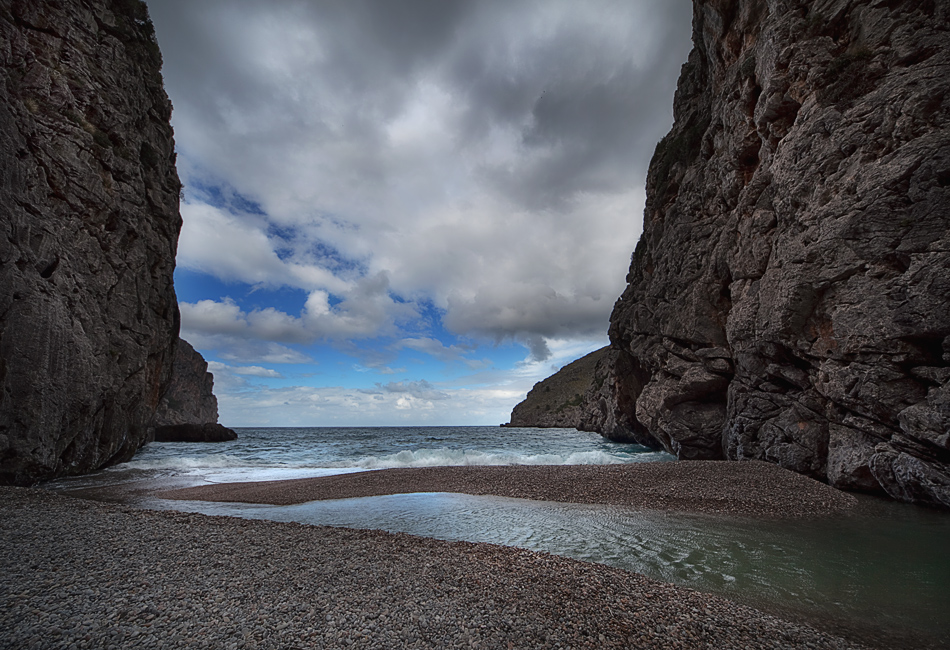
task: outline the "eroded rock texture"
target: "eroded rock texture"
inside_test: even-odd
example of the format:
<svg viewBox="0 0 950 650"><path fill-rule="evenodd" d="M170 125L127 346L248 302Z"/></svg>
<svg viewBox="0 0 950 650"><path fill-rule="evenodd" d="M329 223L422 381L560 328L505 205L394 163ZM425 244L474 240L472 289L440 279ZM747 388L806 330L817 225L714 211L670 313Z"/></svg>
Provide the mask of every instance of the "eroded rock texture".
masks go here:
<svg viewBox="0 0 950 650"><path fill-rule="evenodd" d="M172 276L180 222L178 211L180 184L176 171L169 102L160 75L161 59L144 3L134 0L0 0L0 367L0 482L25 484L58 475L86 472L128 458L145 441L152 416L169 380L179 323Z"/></svg>
<svg viewBox="0 0 950 650"><path fill-rule="evenodd" d="M523 401L513 408L510 423L503 426L548 428L553 427L575 428L584 431L596 432L613 441L639 444L660 449L660 445L635 418L635 401L641 385L636 382L636 369L629 364L631 357L606 346L563 367L555 374L536 384Z"/></svg>
<svg viewBox="0 0 950 650"><path fill-rule="evenodd" d="M575 428L585 431L597 432L614 442L635 443L654 448L661 448L660 444L635 417L635 406L637 397L642 389L644 376L635 359L624 351L609 348L594 368L594 376L581 407L579 421Z"/></svg>
<svg viewBox="0 0 950 650"><path fill-rule="evenodd" d="M814 1L720 0L694 3L694 48L681 74L674 105L675 125L656 149L648 177L644 232L633 259L626 288L611 317L610 337L618 357L617 385L600 411L634 419L678 458L764 459L846 489L887 494L901 500L950 508L950 123L950 3L934 0Z"/></svg>
<svg viewBox="0 0 950 650"><path fill-rule="evenodd" d="M208 370L208 362L187 342L179 338L175 352L171 383L161 399L152 422L154 440L160 442L217 442L237 439L236 432L219 424L217 400L213 392L213 375Z"/></svg>
<svg viewBox="0 0 950 650"><path fill-rule="evenodd" d="M208 364L200 353L195 350L187 341L179 339L175 351L171 383L160 401L153 420L153 426L157 428L170 425L218 423L218 409L217 400L213 392L213 375L208 370Z"/></svg>

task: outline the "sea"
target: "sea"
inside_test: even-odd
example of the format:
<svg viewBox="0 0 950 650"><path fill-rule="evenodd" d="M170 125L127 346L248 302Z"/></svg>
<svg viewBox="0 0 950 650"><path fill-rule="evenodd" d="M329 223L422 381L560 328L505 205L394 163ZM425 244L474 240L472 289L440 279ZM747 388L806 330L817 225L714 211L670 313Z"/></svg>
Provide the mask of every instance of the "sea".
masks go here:
<svg viewBox="0 0 950 650"><path fill-rule="evenodd" d="M784 521L646 511L614 506L585 505L445 493L423 493L320 501L290 506L164 500L154 496L157 490L215 483L300 478L401 467L461 465L564 465L672 462L673 456L633 444L613 443L596 434L574 430L501 427L407 427L315 428L238 428L238 440L220 443L148 443L128 462L88 475L52 481L44 487L63 493L144 507L331 526L388 530L442 539L502 544L610 565L742 602L773 613L884 647L950 647L950 514L863 496L855 513L829 518Z"/></svg>

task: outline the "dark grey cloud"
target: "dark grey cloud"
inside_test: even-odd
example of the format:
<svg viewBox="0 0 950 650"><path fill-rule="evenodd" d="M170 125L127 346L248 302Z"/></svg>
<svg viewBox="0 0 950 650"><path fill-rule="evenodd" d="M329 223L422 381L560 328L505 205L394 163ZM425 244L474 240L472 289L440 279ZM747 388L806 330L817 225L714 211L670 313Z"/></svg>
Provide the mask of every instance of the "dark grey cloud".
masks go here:
<svg viewBox="0 0 950 650"><path fill-rule="evenodd" d="M466 96L470 105L460 130L472 143L485 136L493 126L508 125L519 130L526 150L543 150L547 154L517 168L497 167L483 170L506 192L532 208L556 205L578 192L611 190L645 176L647 163L658 133L668 124L672 95L680 59L670 56L670 49L679 50L688 35L690 6L688 2L644 0L640 2L594 2L587 5L588 12L617 17L609 27L621 33L605 37L605 25L567 19L550 27L550 33L533 41L528 33L522 41L512 37L503 51L486 45L494 42L494 31L471 36L449 64L448 76L455 89ZM520 6L513 14L536 10L538 5ZM646 41L639 49L631 44Z"/></svg>
<svg viewBox="0 0 950 650"><path fill-rule="evenodd" d="M270 287L287 284L309 292L308 308L294 315L276 312L221 321L221 327L245 324L242 336L277 342L353 332L366 339L414 315L413 301L431 303L444 313L444 324L457 334L522 341L539 360L552 340L603 335L637 237L647 163L655 145L669 127L676 74L688 51L691 3L687 0L333 1L153 0L149 5L163 53L186 193L180 264L220 276ZM216 183L240 195L256 209L239 212L212 203ZM389 278L384 293L369 290L373 278ZM247 252L238 263L226 254L230 247ZM213 336L212 323L201 333Z"/></svg>

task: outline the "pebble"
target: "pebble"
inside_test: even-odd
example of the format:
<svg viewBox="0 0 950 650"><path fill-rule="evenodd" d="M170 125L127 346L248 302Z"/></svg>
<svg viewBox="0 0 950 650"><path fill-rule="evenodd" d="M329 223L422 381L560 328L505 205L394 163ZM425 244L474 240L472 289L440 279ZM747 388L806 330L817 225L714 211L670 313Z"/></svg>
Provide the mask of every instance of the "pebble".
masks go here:
<svg viewBox="0 0 950 650"><path fill-rule="evenodd" d="M0 648L251 648L258 650L285 648L698 648L862 648L860 644L720 598L613 568L509 547L437 540L382 532L145 510L69 497L37 489L0 487Z"/></svg>
<svg viewBox="0 0 950 650"><path fill-rule="evenodd" d="M794 518L837 515L857 505L856 497L810 478L763 461L679 461L609 465L509 466L459 466L416 468L398 468L292 480L215 484L158 492L155 496L172 499L257 503L285 505L321 500L420 492L448 492L576 503L614 505L656 510L764 517Z"/></svg>

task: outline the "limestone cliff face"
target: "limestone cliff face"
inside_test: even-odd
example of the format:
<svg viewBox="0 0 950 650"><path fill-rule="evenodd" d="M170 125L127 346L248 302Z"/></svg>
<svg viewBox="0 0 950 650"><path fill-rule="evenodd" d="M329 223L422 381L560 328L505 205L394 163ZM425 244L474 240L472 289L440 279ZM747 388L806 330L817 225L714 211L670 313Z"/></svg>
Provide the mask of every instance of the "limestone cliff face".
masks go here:
<svg viewBox="0 0 950 650"><path fill-rule="evenodd" d="M597 432L614 442L635 443L654 448L663 447L635 417L635 403L643 384L641 373L630 355L615 349L608 348L595 367L593 377L579 410L579 420L576 428L585 431Z"/></svg>
<svg viewBox="0 0 950 650"><path fill-rule="evenodd" d="M883 1L697 0L694 6L694 48L682 70L674 104L675 126L657 147L648 176L644 232L633 257L627 288L612 312L610 337L624 371L604 410L617 409L636 421L678 458L764 459L843 488L886 494L901 500L950 508L950 89L950 3L928 0Z"/></svg>
<svg viewBox="0 0 950 650"><path fill-rule="evenodd" d="M186 341L178 339L174 359L171 383L158 405L152 424L155 428L172 425L218 423L218 409L217 400L213 392L213 375L208 370L208 362Z"/></svg>
<svg viewBox="0 0 950 650"><path fill-rule="evenodd" d="M180 220L178 209L180 183L176 172L170 103L162 86L161 59L144 3L134 0L0 0L0 377L0 482L25 484L58 475L82 473L129 458L145 440L156 407L169 382L179 318L172 279Z"/></svg>

